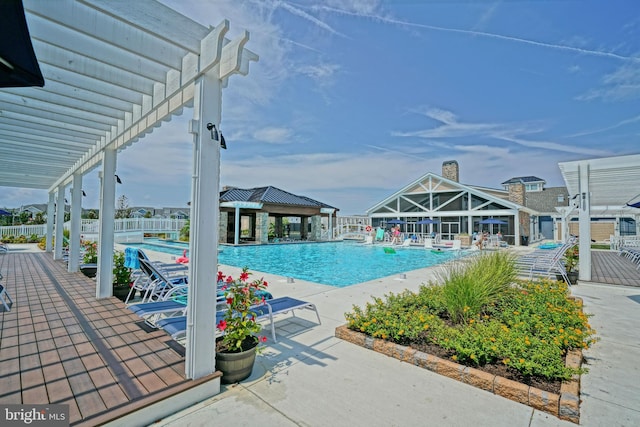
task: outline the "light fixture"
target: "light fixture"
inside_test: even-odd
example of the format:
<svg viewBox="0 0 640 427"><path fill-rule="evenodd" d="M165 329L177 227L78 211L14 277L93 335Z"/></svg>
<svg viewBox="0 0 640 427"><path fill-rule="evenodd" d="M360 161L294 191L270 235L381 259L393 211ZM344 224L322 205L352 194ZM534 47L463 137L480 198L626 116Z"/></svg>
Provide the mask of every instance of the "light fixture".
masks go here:
<svg viewBox="0 0 640 427"><path fill-rule="evenodd" d="M211 138L215 141L219 141L220 143L221 148L226 149L227 149L226 142L222 133L218 131L215 124L211 123L207 123L207 128L211 133Z"/></svg>
<svg viewBox="0 0 640 427"><path fill-rule="evenodd" d="M114 175L116 179L116 183L121 184L122 184L122 182L119 176L117 175L118 174Z"/></svg>
<svg viewBox="0 0 640 427"><path fill-rule="evenodd" d="M82 196L86 197L86 194L84 190L82 190Z"/></svg>

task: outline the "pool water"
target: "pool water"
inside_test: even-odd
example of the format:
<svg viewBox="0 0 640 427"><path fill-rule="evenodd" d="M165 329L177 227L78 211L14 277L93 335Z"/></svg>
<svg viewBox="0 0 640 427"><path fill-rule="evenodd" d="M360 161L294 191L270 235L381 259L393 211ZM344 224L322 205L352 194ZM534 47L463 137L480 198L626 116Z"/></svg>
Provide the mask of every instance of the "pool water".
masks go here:
<svg viewBox="0 0 640 427"><path fill-rule="evenodd" d="M392 275L440 264L460 255L455 251L445 251L437 253L421 248L394 248L395 253L386 253L383 245L365 245L354 242L328 242L326 243L309 243L272 245L224 246L218 257L218 263L242 268L246 266L253 271L259 271L339 287L343 287ZM147 239L144 244L135 244L131 245L139 248L181 255L184 248L188 248L188 244L179 242L154 242Z"/></svg>

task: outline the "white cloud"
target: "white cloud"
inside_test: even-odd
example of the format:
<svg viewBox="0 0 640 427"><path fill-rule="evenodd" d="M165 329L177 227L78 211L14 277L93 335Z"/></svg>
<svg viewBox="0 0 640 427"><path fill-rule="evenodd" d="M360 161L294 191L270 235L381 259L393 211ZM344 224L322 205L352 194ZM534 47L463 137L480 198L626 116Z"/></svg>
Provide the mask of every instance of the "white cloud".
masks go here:
<svg viewBox="0 0 640 427"><path fill-rule="evenodd" d="M578 97L577 100L588 101L598 99L606 101L617 101L629 99L640 99L640 68L636 62L632 64L624 64L612 73L605 75L602 79L602 84L601 88L591 90L585 94Z"/></svg>
<svg viewBox="0 0 640 427"><path fill-rule="evenodd" d="M255 131L253 134L253 138L258 141L276 144L286 144L294 142L292 138L293 136L293 132L290 128L278 127L267 127Z"/></svg>

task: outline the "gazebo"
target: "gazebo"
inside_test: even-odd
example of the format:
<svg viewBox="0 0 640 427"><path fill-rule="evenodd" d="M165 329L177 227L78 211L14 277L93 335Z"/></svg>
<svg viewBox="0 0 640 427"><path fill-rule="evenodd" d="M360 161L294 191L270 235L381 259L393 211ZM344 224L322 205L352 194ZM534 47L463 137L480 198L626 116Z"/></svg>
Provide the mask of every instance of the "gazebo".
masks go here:
<svg viewBox="0 0 640 427"><path fill-rule="evenodd" d="M330 239L338 209L305 196L296 195L272 186L267 186L249 189L229 188L222 191L220 195L221 204L220 233L220 242L238 244L243 240L261 244L268 243L270 235L275 239L290 237L291 227L295 227L299 239L316 241ZM326 230L323 230L322 219L327 218ZM295 220L294 224L285 224L285 219Z"/></svg>

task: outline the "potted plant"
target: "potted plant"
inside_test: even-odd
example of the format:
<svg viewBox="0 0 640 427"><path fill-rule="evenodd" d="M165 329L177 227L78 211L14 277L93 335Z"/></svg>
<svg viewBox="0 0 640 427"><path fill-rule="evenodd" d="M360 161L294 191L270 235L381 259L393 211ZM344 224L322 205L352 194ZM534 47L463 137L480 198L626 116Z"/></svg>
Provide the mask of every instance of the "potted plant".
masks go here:
<svg viewBox="0 0 640 427"><path fill-rule="evenodd" d="M565 266L565 268L570 284L576 284L578 279L578 275L579 253L579 248L577 245L568 249L565 253L563 259Z"/></svg>
<svg viewBox="0 0 640 427"><path fill-rule="evenodd" d="M125 266L125 254L121 251L115 251L113 259L113 295L124 301L129 293L131 285L131 269Z"/></svg>
<svg viewBox="0 0 640 427"><path fill-rule="evenodd" d="M259 343L266 341L266 337L256 335L261 331L261 326L256 319L256 314L252 311L252 307L265 303L265 290L268 283L261 278L249 282L250 271L245 267L237 279L218 272L218 282L222 284L221 289L224 293L226 304L223 319L217 324L217 328L224 335L216 340L216 369L223 372L222 383L234 383L245 379L251 375L256 353L260 350Z"/></svg>
<svg viewBox="0 0 640 427"><path fill-rule="evenodd" d="M83 264L79 267L81 272L88 277L95 277L97 270L97 242L87 241L81 243L84 250L83 260Z"/></svg>

